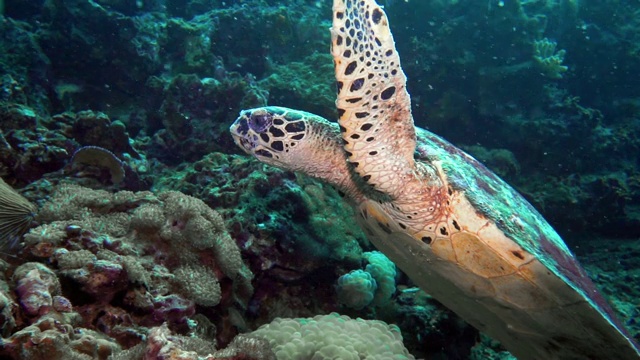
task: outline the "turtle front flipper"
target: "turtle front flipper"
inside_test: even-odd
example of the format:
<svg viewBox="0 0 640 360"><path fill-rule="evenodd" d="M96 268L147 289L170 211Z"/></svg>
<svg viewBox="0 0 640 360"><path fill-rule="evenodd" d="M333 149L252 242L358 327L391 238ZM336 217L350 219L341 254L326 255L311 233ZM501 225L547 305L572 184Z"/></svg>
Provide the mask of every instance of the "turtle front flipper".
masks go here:
<svg viewBox="0 0 640 360"><path fill-rule="evenodd" d="M412 175L416 142L409 94L406 89L406 77L400 66L400 61L385 12L372 0L334 0L333 10L332 43L332 53L334 57L336 79L339 92L336 103L339 113L339 121L349 162L355 164L355 171L366 181L376 189L394 198L401 197L402 186Z"/></svg>

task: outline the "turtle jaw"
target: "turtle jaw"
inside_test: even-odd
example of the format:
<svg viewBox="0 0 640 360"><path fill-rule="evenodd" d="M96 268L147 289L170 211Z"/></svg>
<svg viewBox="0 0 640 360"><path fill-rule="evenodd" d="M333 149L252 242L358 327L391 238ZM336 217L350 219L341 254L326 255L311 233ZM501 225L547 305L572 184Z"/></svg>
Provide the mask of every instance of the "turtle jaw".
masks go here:
<svg viewBox="0 0 640 360"><path fill-rule="evenodd" d="M234 142L248 154L252 154L252 152L255 147L255 141L251 141L252 136L249 133L249 129L247 124L247 120L243 113L241 114L230 127L229 130L233 138Z"/></svg>

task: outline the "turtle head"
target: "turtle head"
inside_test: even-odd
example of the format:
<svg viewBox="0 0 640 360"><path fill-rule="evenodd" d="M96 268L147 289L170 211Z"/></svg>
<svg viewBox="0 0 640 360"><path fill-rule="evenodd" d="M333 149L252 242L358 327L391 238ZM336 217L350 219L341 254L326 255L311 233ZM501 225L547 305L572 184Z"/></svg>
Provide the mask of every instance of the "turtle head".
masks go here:
<svg viewBox="0 0 640 360"><path fill-rule="evenodd" d="M315 117L315 115L280 107L263 107L243 111L229 129L236 144L242 148L245 152L268 164L284 168L295 170L295 163L299 158L301 144L309 135L310 127L308 126L309 116Z"/></svg>
<svg viewBox="0 0 640 360"><path fill-rule="evenodd" d="M358 198L360 194L355 184L343 150L342 141L338 125L311 113L280 107L263 107L243 111L231 126L230 131L236 144L246 152L264 163L288 170L298 171L325 181L337 187L354 198Z"/></svg>

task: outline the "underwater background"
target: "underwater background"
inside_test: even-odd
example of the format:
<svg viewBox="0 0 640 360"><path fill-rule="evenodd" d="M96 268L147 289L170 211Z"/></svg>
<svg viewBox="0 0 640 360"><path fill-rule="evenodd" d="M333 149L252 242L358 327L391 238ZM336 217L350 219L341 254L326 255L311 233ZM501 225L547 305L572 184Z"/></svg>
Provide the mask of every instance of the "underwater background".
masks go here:
<svg viewBox="0 0 640 360"><path fill-rule="evenodd" d="M380 359L509 359L507 352L418 289L394 265L372 247L354 221L352 210L332 188L305 176L266 166L240 152L227 131L241 109L269 105L288 106L336 120L333 61L330 52L331 0L0 0L0 178L0 232L3 236L0 284L0 357L19 359L128 359L153 358L252 359L291 358L315 341L337 336ZM638 341L640 337L640 3L630 0L396 0L383 2L408 80L416 125L427 128L475 156L523 194L559 232ZM284 335L311 322L315 338L292 342ZM13 220L23 223L25 232L5 232ZM265 339L283 340L275 349Z"/></svg>

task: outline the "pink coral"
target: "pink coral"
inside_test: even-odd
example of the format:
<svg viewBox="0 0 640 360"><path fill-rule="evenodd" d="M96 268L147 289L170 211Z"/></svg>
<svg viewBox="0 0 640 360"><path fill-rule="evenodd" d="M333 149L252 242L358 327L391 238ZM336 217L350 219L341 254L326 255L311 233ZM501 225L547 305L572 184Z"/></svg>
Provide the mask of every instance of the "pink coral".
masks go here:
<svg viewBox="0 0 640 360"><path fill-rule="evenodd" d="M21 305L26 315L31 316L40 316L48 313L53 305L53 295L57 295L60 291L60 284L55 274L45 266L39 263L25 263L16 269L14 276L14 280L16 283L16 291Z"/></svg>
<svg viewBox="0 0 640 360"><path fill-rule="evenodd" d="M172 294L167 296L160 296L155 299L154 304L154 308L153 319L159 323L164 321L175 322L185 322L187 318L191 316L195 313L195 309L193 301L182 298L176 294Z"/></svg>

